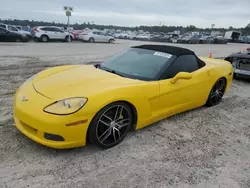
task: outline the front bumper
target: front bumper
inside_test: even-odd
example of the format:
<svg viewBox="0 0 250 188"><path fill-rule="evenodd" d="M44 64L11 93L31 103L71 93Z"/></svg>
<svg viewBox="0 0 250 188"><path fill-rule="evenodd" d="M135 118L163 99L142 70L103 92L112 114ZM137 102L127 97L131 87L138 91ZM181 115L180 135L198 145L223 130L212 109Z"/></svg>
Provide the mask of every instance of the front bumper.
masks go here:
<svg viewBox="0 0 250 188"><path fill-rule="evenodd" d="M86 145L86 140L87 130L90 122L93 117L92 115L87 116L83 116L80 111L74 114L64 116L48 114L43 111L44 107L53 102L54 101L43 96L35 91L32 84L28 83L22 88L18 90L15 96L14 103L14 117L16 128L22 133L34 141L46 146L53 148L61 149L72 148ZM65 126L68 124L74 122L78 122L80 121L86 122L81 124L73 126ZM22 100L24 96L29 100L24 101ZM61 138L63 139L56 139Z"/></svg>

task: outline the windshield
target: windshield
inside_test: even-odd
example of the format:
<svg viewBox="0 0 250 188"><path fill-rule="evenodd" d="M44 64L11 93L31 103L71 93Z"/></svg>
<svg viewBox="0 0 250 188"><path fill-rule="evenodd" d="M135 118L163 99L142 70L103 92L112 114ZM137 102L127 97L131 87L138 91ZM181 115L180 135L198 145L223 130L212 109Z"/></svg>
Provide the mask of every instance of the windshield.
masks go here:
<svg viewBox="0 0 250 188"><path fill-rule="evenodd" d="M108 71L112 71L116 73L125 77L127 77L145 80L153 80L161 71L164 67L168 65L170 61L169 61L172 56L171 54L150 50L135 48L131 48L118 54L114 56L105 62L100 65L100 68Z"/></svg>

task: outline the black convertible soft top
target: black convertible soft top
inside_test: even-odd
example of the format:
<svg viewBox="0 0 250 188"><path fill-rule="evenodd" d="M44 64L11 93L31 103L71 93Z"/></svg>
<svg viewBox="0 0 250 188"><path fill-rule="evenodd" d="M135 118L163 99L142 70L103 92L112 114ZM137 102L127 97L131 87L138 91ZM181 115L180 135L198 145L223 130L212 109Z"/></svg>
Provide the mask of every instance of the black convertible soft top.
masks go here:
<svg viewBox="0 0 250 188"><path fill-rule="evenodd" d="M151 50L167 53L178 56L185 55L194 55L196 54L192 51L188 49L174 46L162 45L142 45L138 46L134 46L130 48L137 48Z"/></svg>

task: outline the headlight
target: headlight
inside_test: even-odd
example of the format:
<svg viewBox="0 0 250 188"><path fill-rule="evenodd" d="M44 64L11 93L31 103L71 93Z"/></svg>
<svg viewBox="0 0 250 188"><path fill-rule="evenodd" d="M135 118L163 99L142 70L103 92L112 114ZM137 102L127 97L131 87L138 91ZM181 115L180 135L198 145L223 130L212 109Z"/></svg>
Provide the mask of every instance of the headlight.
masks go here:
<svg viewBox="0 0 250 188"><path fill-rule="evenodd" d="M48 113L59 115L66 115L74 113L81 109L85 104L87 102L87 98L75 97L76 98L71 98L58 101L44 108L44 111Z"/></svg>

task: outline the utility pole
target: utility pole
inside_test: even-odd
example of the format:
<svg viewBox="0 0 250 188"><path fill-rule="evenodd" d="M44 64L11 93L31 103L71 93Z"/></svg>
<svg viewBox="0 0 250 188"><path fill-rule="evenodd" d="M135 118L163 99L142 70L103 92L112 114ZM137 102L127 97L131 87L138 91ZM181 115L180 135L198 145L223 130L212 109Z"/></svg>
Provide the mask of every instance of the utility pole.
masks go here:
<svg viewBox="0 0 250 188"><path fill-rule="evenodd" d="M211 32L210 36L212 33L212 31L215 26L215 24L211 24Z"/></svg>
<svg viewBox="0 0 250 188"><path fill-rule="evenodd" d="M63 8L65 12L67 17L68 17L68 25L67 23L68 27L67 25L68 35L68 42L71 42L70 31L70 20L71 12L73 12L73 7L65 6L63 7L65 8Z"/></svg>

